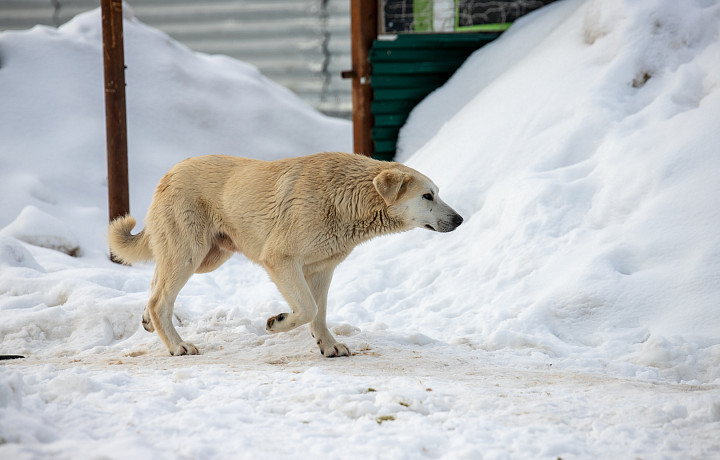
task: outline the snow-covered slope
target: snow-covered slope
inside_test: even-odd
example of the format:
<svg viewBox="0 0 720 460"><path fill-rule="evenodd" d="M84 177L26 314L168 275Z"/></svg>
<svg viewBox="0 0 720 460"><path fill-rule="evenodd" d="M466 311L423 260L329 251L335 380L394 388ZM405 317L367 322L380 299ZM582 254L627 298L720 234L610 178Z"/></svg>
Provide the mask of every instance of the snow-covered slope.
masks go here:
<svg viewBox="0 0 720 460"><path fill-rule="evenodd" d="M126 4L124 20L129 167L131 185L131 211L142 221L157 181L175 163L191 156L216 153L271 159L332 150L349 151L352 143L350 122L326 117L307 106L288 90L267 79L252 66L226 57L194 53L166 35L139 22ZM0 195L1 204L0 227L7 225L29 203L45 210L64 208L74 214L68 225L95 248L104 247L104 219L106 200L105 122L100 11L96 10L79 16L57 29L39 26L27 31L3 33L0 49ZM83 212L93 212L93 219L89 220Z"/></svg>
<svg viewBox="0 0 720 460"><path fill-rule="evenodd" d="M0 363L0 458L416 458L711 458L720 452L720 266L720 155L720 3L705 0L593 1L565 0L524 17L500 39L472 56L455 77L417 108L403 132L403 160L434 178L445 200L465 216L465 223L451 234L420 230L378 239L359 247L338 269L330 290L329 324L356 354L346 359L322 359L306 329L270 336L263 330L266 318L287 308L263 270L238 255L214 273L194 276L179 295L175 310L180 334L200 347L200 356L171 358L157 337L139 327L153 265L116 266L105 257L106 198L99 11L82 15L58 30L46 28L0 34L0 354L25 354L26 359ZM349 123L322 117L246 65L221 57L196 54L129 17L125 23L128 78L131 204L133 214L141 220L158 178L174 163L192 154L225 153L268 158L351 148Z"/></svg>
<svg viewBox="0 0 720 460"><path fill-rule="evenodd" d="M434 171L434 178L451 194L448 198L470 217L456 236L464 243L438 239L435 252L452 254L454 269L441 271L453 284L452 306L459 305L465 318L444 331L463 329L481 349L521 348L542 349L560 357L599 356L667 369L678 379L708 381L719 379L720 327L720 154L720 43L720 16L717 2L619 1L560 2L520 21L504 37L473 55L447 85L435 93L416 109L403 132L405 158L431 123L439 131L407 161L421 170ZM450 117L439 116L448 107L463 107Z"/></svg>

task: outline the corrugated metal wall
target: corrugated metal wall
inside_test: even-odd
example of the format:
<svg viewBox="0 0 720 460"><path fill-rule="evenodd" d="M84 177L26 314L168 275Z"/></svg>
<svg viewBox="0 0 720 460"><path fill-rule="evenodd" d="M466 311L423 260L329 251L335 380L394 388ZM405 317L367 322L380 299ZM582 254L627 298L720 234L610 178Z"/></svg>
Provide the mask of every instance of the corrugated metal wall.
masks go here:
<svg viewBox="0 0 720 460"><path fill-rule="evenodd" d="M340 72L350 68L350 0L131 0L127 2L141 21L167 33L193 50L214 54L224 54L256 65L268 77L292 90L309 104L328 114L349 117L351 109L350 81L340 79ZM63 24L78 13L99 7L100 0L0 0L0 30L27 29L37 24L56 26Z"/></svg>

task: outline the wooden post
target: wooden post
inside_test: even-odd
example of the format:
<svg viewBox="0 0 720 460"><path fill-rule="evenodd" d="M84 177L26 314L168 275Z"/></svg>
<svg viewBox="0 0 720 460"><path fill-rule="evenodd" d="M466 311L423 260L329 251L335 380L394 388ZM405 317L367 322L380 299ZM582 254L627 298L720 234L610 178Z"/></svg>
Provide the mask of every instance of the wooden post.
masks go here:
<svg viewBox="0 0 720 460"><path fill-rule="evenodd" d="M123 17L121 0L101 0L105 98L108 188L109 221L129 213L127 144L124 53L123 40Z"/></svg>
<svg viewBox="0 0 720 460"><path fill-rule="evenodd" d="M355 153L360 153L371 157L374 152L374 147L372 139L373 116L371 112L372 90L370 85L371 73L371 66L369 60L369 51L378 35L378 0L351 0L351 54L352 70L343 72L343 78L352 78L353 132L353 145Z"/></svg>

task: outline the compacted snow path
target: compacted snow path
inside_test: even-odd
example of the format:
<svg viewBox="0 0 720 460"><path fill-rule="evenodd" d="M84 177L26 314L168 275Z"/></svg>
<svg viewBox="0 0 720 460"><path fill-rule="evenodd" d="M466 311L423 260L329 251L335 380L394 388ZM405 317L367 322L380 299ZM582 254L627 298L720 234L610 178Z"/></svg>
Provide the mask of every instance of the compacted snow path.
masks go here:
<svg viewBox="0 0 720 460"><path fill-rule="evenodd" d="M169 357L159 345L150 352L107 353L61 358L31 358L4 364L0 399L6 402L1 432L25 442L0 446L5 458L31 458L37 456L128 458L138 455L149 458L308 458L319 455L342 458L710 458L720 453L717 430L720 414L719 387L650 382L558 368L550 364L478 353L462 345L408 344L391 337L356 332L339 326L336 331L354 334L343 338L358 351L350 358L324 359L314 349L314 344L304 330L281 336L262 336L249 346L229 344L211 353L179 358Z"/></svg>

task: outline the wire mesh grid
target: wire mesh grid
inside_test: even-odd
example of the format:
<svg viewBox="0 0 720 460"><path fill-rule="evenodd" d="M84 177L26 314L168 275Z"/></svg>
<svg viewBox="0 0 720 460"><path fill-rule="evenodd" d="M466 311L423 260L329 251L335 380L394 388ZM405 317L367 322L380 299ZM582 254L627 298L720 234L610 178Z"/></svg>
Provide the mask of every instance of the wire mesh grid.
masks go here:
<svg viewBox="0 0 720 460"><path fill-rule="evenodd" d="M530 12L554 1L555 0L379 0L380 24L380 32L386 34L407 33L458 32L492 30L503 30L516 19Z"/></svg>

